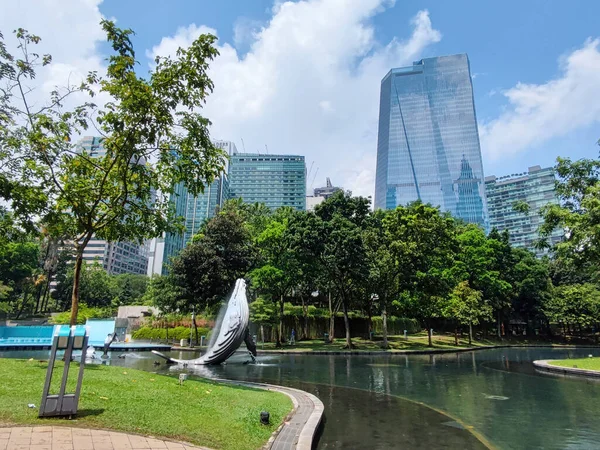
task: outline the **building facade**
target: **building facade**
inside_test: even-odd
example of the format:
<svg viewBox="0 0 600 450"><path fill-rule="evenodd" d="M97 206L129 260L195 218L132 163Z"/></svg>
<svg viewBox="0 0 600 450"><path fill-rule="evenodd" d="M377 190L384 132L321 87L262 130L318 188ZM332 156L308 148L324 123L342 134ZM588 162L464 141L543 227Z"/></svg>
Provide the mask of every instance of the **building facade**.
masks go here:
<svg viewBox="0 0 600 450"><path fill-rule="evenodd" d="M228 174L229 178L229 198L240 198L247 203L263 203L273 210L283 206L288 206L298 210L306 210L306 168L304 156L296 155L278 155L251 153L233 153L230 158Z"/></svg>
<svg viewBox="0 0 600 450"><path fill-rule="evenodd" d="M214 180L210 185L206 186L204 192L195 197L189 194L181 182L176 186L175 191L171 196L170 200L174 206L176 216L184 218L184 222L185 230L181 233L167 233L164 240L163 261L161 272L165 275L168 271L168 266L172 257L176 256L189 242L207 220L215 216L228 198L229 194L229 186L226 174L222 174L222 176Z"/></svg>
<svg viewBox="0 0 600 450"><path fill-rule="evenodd" d="M485 195L483 168L473 94L469 61L466 54L421 59L409 67L393 69L384 77L381 84L375 195L375 208L390 209L418 200L437 206L470 223L476 223L487 229L489 225Z"/></svg>
<svg viewBox="0 0 600 450"><path fill-rule="evenodd" d="M313 195L306 195L306 211L314 211L315 207L321 203L335 193L335 192L343 190L343 189L339 187L333 186L329 177L326 177L326 186L314 188Z"/></svg>
<svg viewBox="0 0 600 450"><path fill-rule="evenodd" d="M94 236L90 241L84 250L83 257L86 262L91 263L97 260L109 274L119 274L128 273L145 275L148 269L149 251L149 243L140 244L127 242L109 242L102 239L98 239ZM105 156L105 151L102 145L102 138L98 137L86 136L81 139L78 144L80 148L92 157L101 158Z"/></svg>
<svg viewBox="0 0 600 450"><path fill-rule="evenodd" d="M540 209L546 205L559 203L555 190L555 179L553 168L542 168L538 166L532 166L525 173L513 174L501 177L489 176L485 178L485 186L490 218L490 227L502 231L507 230L510 237L510 243L514 246L528 249L540 256L545 252L536 248L535 244L539 237L539 228L542 224L543 220L540 215ZM550 243L555 244L561 240L564 234L563 230L555 230L550 238ZM515 207L516 202L525 202L529 207L529 212L520 212Z"/></svg>

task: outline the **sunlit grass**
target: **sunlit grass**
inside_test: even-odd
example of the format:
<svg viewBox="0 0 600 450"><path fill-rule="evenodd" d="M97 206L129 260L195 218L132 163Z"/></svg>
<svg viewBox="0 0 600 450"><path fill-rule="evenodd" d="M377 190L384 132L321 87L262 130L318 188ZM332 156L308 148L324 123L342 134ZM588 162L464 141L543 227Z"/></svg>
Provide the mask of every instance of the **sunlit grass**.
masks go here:
<svg viewBox="0 0 600 450"><path fill-rule="evenodd" d="M559 360L553 360L547 362L551 365L553 365L568 368L575 368L600 371L600 358L591 358L586 358L571 359Z"/></svg>
<svg viewBox="0 0 600 450"><path fill-rule="evenodd" d="M257 449L266 443L272 433L292 409L292 403L288 397L280 393L219 384L207 380L198 381L189 379L181 387L176 378L121 367L92 365L86 366L77 418L70 421L62 419L41 419L37 418L47 366L47 362L0 359L0 424L66 425L90 428L110 429L184 441L216 449ZM260 412L265 410L271 413L271 426L260 425ZM60 370L55 370L55 376L62 376L62 364ZM35 404L37 408L28 408L28 404ZM71 366L71 370L78 369L76 364Z"/></svg>

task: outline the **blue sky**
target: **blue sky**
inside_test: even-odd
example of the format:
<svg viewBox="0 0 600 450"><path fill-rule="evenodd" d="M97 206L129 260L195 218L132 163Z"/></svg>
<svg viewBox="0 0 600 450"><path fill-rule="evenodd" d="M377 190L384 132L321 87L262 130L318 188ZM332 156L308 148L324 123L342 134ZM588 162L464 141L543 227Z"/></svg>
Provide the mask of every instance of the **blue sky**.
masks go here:
<svg viewBox="0 0 600 450"><path fill-rule="evenodd" d="M215 62L212 76L217 88L205 111L213 123L213 137L233 140L241 151L243 138L246 151L264 150L266 144L271 153L303 153L319 170L314 185L322 184L326 175L358 194L371 194L374 181L379 83L389 68L408 64L422 57L467 52L470 58L486 176L521 172L534 163L549 167L559 155L577 158L598 156L600 132L600 45L594 40L600 36L596 18L600 17L600 2L579 0L574 2L537 0L496 2L464 0L445 1L385 0L308 0L291 4L261 0L174 0L170 1L114 0L48 0L35 8L17 8L0 19L0 30L19 22L52 35L49 44L59 50L68 42L77 42L78 49L62 56L66 66L81 70L100 65L107 49L94 23L102 16L116 19L119 26L133 28L141 73L149 69L149 56L173 53L177 46L189 44L201 31L216 32L222 56ZM80 27L70 26L77 16Z"/></svg>

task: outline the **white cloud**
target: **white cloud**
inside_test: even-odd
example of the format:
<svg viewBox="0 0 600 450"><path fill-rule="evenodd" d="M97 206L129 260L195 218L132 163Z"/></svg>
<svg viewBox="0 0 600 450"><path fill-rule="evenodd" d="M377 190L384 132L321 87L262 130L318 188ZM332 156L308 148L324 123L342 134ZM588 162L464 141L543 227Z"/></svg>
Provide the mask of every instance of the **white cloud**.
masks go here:
<svg viewBox="0 0 600 450"><path fill-rule="evenodd" d="M69 82L73 84L79 83L89 71L103 72L104 63L97 49L98 43L106 38L99 24L102 17L98 7L102 0L52 0L20 2L4 2L0 16L0 27L10 51L14 54L18 51L15 47L14 29L21 27L42 38L42 43L28 50L42 54L49 53L53 56L53 64L38 70L36 81L31 83L31 87L36 87L31 97L36 106L41 106L48 98L48 94L57 87L63 87ZM67 105L72 105L89 98L81 96L70 100ZM98 103L104 100L97 97L93 100Z"/></svg>
<svg viewBox="0 0 600 450"><path fill-rule="evenodd" d="M243 57L229 43L219 44L220 55L211 66L210 73L216 87L206 106L206 114L213 123L212 133L215 138L235 140L239 149L243 138L247 151L262 151L266 143L272 152L305 154L308 167L313 160L320 173L315 185L323 184L325 176L357 194L372 195L374 187L380 80L391 68L409 64L419 57L423 49L441 39L441 34L433 28L427 11L419 11L410 22L412 31L407 39L396 38L384 45L375 39L371 18L394 3L387 0L308 0L296 2L275 2L271 19L261 30L254 32L250 49ZM172 54L178 46L188 45L203 31L203 27L192 24L178 30L174 36L165 38L147 54L151 57Z"/></svg>
<svg viewBox="0 0 600 450"><path fill-rule="evenodd" d="M553 138L563 136L572 131L600 121L600 62L599 39L588 39L583 46L562 58L560 62L561 76L544 84L528 84L520 83L503 93L508 100L509 104L505 111L496 119L481 125L480 130L483 152L493 160L511 154L515 154L529 147L540 145Z"/></svg>

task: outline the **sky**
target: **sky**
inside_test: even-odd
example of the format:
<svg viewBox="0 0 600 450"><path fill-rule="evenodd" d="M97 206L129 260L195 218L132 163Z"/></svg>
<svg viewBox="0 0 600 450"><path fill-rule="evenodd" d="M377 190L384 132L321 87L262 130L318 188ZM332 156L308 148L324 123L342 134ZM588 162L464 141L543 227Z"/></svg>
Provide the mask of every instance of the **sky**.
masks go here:
<svg viewBox="0 0 600 450"><path fill-rule="evenodd" d="M325 177L357 195L372 195L374 190L380 81L391 68L406 66L421 58L466 52L470 60L485 175L502 176L526 171L530 165L552 166L559 155L575 159L598 156L600 132L600 31L597 26L600 2L589 0L569 2L546 0L487 2L467 0L446 1L386 0L170 0L26 0L19 2L0 0L0 30L11 47L11 30L21 26L42 37L42 52L53 54L53 65L39 73L39 102L55 86L71 82L91 70L103 71L109 50L98 22L104 17L115 20L120 27L133 29L139 74L149 73L155 55L173 55L179 46L187 46L202 33L218 35L219 57L213 62L209 73L216 86L203 111L212 122L211 137L235 142L239 151L298 154L306 156L309 189L325 184Z"/></svg>

